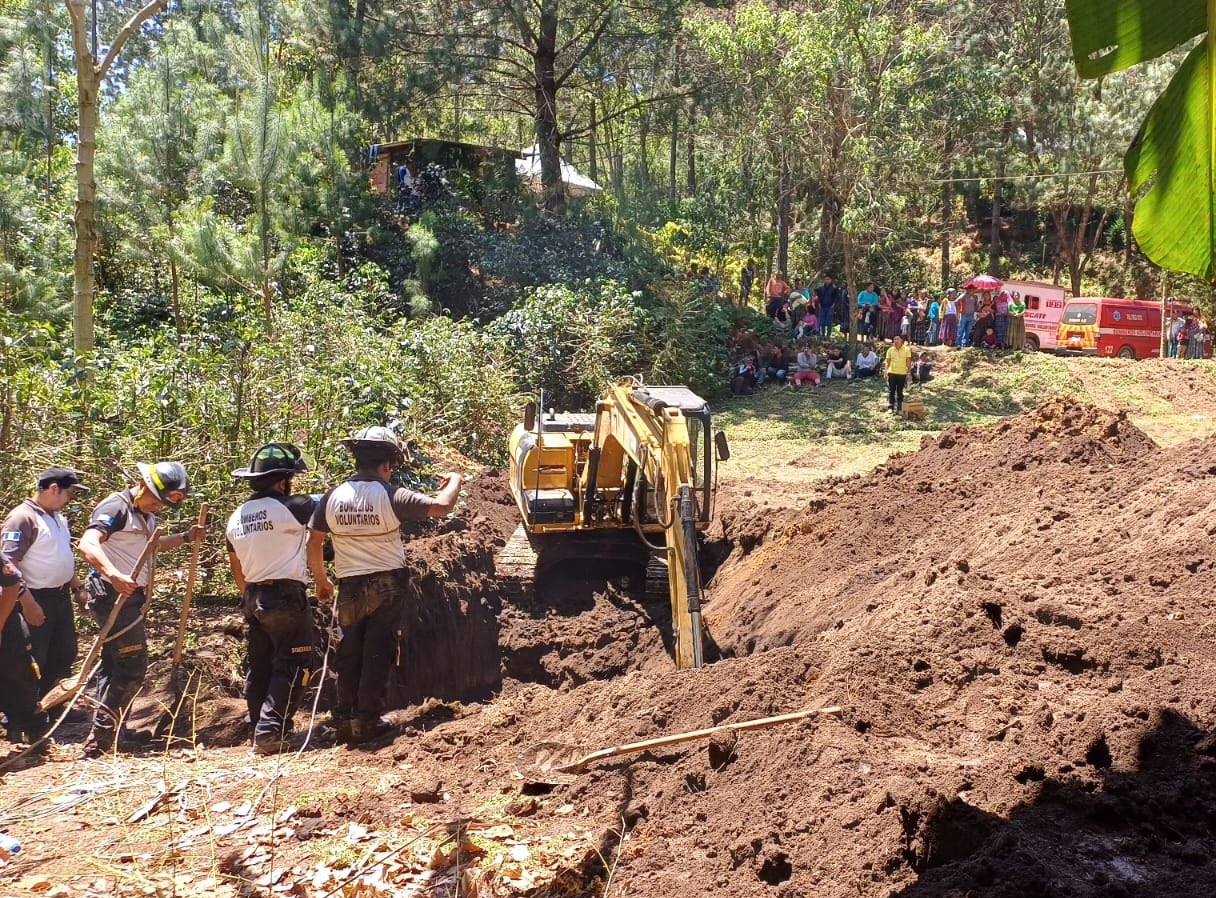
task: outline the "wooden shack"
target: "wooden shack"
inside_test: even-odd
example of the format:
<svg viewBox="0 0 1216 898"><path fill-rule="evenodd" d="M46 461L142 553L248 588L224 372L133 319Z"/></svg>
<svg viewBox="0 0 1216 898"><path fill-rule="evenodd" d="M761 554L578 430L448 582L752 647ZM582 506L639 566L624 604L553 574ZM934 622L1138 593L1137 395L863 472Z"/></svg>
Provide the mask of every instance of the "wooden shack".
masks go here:
<svg viewBox="0 0 1216 898"><path fill-rule="evenodd" d="M373 190L384 195L395 188L397 170L402 163L406 163L414 177L429 164L438 164L446 170L462 169L478 177L486 177L496 171L514 171L515 161L519 154L514 150L436 139L413 139L374 145L368 150L371 167L370 177Z"/></svg>

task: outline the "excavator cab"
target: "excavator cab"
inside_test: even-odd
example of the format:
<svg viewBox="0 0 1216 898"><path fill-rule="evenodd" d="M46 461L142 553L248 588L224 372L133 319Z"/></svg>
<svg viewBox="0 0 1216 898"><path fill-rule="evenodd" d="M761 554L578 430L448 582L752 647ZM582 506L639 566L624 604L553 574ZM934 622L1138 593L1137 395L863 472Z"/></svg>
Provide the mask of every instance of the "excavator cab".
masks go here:
<svg viewBox="0 0 1216 898"><path fill-rule="evenodd" d="M531 589L537 569L577 553L603 560L624 552L648 551L647 577L671 595L679 666L700 666L700 584L697 557L697 533L707 528L712 518L715 480L713 462L730 457L723 433L713 434L709 404L685 386L645 387L631 380L610 385L592 412L561 412L545 408L543 393L539 404L530 403L510 440L510 486L523 522L499 556L498 572L519 591Z"/></svg>

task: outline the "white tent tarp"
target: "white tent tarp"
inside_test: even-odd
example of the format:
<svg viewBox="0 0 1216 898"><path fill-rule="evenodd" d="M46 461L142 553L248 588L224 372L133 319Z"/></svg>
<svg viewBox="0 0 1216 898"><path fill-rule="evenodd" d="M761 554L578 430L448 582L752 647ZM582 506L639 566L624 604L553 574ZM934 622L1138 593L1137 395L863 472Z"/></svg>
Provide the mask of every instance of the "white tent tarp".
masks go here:
<svg viewBox="0 0 1216 898"><path fill-rule="evenodd" d="M572 197L584 197L603 191L600 186L577 170L572 164L563 159L560 163L561 178L568 195ZM515 160L516 174L529 183L531 189L537 192L542 190L540 148L534 144L523 151L520 158Z"/></svg>

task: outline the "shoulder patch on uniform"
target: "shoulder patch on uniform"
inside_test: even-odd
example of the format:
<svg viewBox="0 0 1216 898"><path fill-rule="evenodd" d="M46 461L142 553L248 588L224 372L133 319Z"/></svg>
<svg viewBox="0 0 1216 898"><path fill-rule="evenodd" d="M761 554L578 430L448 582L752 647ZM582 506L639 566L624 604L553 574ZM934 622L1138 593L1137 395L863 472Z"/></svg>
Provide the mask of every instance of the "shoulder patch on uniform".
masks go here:
<svg viewBox="0 0 1216 898"><path fill-rule="evenodd" d="M3 542L7 542L20 543L22 535L20 531L3 531L1 538Z"/></svg>
<svg viewBox="0 0 1216 898"><path fill-rule="evenodd" d="M111 515L100 515L97 519L98 523L101 523L107 526L112 526L115 522L115 516Z"/></svg>

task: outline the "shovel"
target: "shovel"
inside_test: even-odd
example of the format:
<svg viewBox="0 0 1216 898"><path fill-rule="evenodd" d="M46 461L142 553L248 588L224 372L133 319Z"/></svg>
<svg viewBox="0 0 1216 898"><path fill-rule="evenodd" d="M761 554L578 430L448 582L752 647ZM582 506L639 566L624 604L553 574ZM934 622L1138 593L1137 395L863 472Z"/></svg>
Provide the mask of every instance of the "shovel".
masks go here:
<svg viewBox="0 0 1216 898"><path fill-rule="evenodd" d="M158 736L179 731L179 723L184 711L184 699L188 693L187 686L192 676L183 677L182 666L185 638L189 613L196 585L203 539L194 540L190 565L187 577L186 591L182 602L172 661L170 683L171 697L154 730ZM206 526L209 511L207 503L201 503L197 522L200 527Z"/></svg>
<svg viewBox="0 0 1216 898"><path fill-rule="evenodd" d="M569 781L569 774L581 773L589 764L609 758L711 737L723 733L765 728L814 716L839 714L843 709L839 706L812 709L681 733L600 749L583 755L579 748L557 743L542 743L529 750L529 759L541 777L530 780L539 783L560 783Z"/></svg>
<svg viewBox="0 0 1216 898"><path fill-rule="evenodd" d="M59 680L39 702L39 711L44 712L74 698L86 684L92 668L120 613L129 596L119 596L99 633L86 654L78 674L75 678ZM149 536L147 544L138 558L129 575L130 580L137 580L144 567L155 552L160 530L156 527Z"/></svg>

